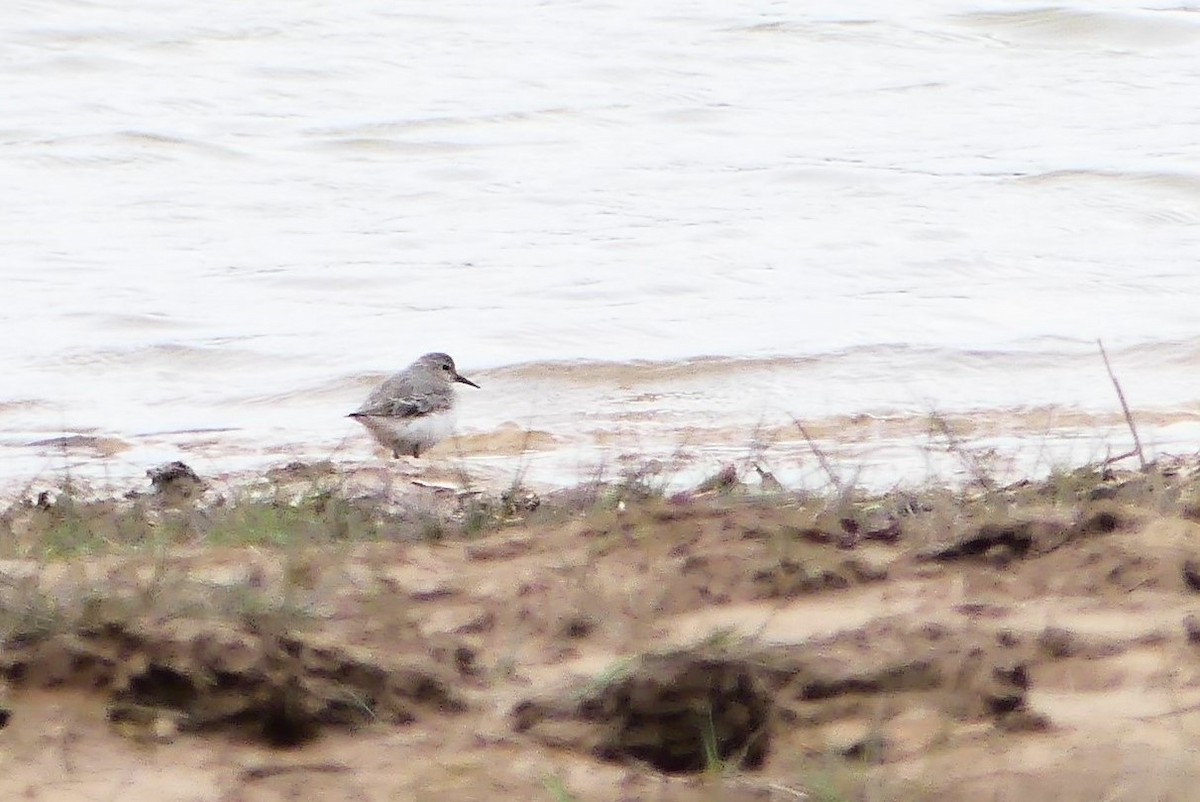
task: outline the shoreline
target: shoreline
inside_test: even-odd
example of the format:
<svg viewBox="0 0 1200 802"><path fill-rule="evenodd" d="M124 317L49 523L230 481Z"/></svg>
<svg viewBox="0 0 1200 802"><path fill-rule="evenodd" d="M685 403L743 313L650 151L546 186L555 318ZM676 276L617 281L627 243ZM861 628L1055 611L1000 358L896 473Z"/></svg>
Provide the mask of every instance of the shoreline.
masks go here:
<svg viewBox="0 0 1200 802"><path fill-rule="evenodd" d="M815 457L814 448L823 451L840 478L881 492L900 485L955 484L971 480L969 463L982 463L998 483L1035 479L1126 452L1133 443L1121 412L1097 413L1049 407L919 414L859 414L803 421L812 441L802 435L795 419L773 424L736 422L724 428L687 427L664 435L641 433L637 419L611 432L603 428L573 434L527 427L508 421L487 432L461 432L411 466L384 457L359 431L350 428L332 446L272 445L250 448L247 431L195 432L191 441L144 443L104 433L65 433L6 447L23 453L10 460L0 484L0 500L69 482L96 496L120 496L143 489L145 472L174 459L183 460L216 484L228 488L251 483L294 462L335 464L348 471L388 470L411 477L427 472L436 482L452 475L495 490L513 483L514 477L544 493L594 481L597 475L613 478L655 462L676 490L685 490L732 461L743 472L752 472L755 464L765 465L788 487L819 493L829 482L828 472ZM1188 452L1200 433L1200 418L1192 411L1136 413L1147 457L1157 459Z"/></svg>

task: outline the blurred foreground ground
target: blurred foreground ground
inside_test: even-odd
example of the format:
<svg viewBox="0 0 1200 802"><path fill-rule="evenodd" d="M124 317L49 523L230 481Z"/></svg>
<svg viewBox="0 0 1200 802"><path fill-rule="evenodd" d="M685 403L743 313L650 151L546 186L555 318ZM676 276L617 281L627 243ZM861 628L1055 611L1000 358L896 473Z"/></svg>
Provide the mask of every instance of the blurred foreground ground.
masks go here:
<svg viewBox="0 0 1200 802"><path fill-rule="evenodd" d="M270 478L270 491L216 496L164 482L157 493L95 503L56 492L21 500L0 516L0 677L0 798L62 800L497 800L1186 800L1200 774L1200 485L1194 465L1178 463L1135 474L1087 469L999 489L805 497L719 476L708 488L666 498L635 482L537 498L517 491L497 498L425 485L372 497L332 467L293 466Z"/></svg>

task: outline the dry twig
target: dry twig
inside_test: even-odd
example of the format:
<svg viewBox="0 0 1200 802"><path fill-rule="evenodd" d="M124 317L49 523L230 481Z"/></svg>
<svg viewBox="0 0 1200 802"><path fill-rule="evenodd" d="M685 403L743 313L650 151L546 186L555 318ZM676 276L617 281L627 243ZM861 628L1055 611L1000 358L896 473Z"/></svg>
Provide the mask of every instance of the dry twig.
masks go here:
<svg viewBox="0 0 1200 802"><path fill-rule="evenodd" d="M843 492L843 484L833 470L824 451L819 447L811 436L802 422L797 418L793 416L793 421L802 435L835 489L840 496Z"/></svg>
<svg viewBox="0 0 1200 802"><path fill-rule="evenodd" d="M1123 411L1125 419L1133 437L1134 449L1126 453L1105 460L1106 464L1135 455L1139 458L1140 465L1143 471L1148 467L1137 430L1130 410L1120 385L1114 373L1102 342L1098 338L1097 343L1107 371L1114 387Z"/></svg>

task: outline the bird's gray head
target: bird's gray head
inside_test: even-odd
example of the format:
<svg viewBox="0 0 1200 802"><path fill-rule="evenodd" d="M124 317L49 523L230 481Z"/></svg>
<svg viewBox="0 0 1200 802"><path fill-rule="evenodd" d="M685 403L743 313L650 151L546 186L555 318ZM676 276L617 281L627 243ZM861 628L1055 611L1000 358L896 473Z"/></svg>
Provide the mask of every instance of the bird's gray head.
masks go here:
<svg viewBox="0 0 1200 802"><path fill-rule="evenodd" d="M458 373L453 359L447 354L439 352L432 352L424 355L417 360L413 367L419 366L444 379L447 384L457 382L466 384L478 388L478 385Z"/></svg>

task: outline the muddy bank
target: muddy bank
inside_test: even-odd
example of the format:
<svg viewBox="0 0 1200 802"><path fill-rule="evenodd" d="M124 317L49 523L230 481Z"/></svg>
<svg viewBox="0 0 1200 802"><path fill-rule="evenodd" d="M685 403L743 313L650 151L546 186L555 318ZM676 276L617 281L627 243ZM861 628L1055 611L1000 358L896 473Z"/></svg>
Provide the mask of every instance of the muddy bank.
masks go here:
<svg viewBox="0 0 1200 802"><path fill-rule="evenodd" d="M496 496L426 485L402 502L313 485L337 471L295 465L267 480L275 485L216 503L201 478L179 471L132 498L88 502L63 494L33 495L0 515L7 552L0 564L0 747L10 758L2 793L89 799L124 787L169 798L384 799L434 792L466 798L612 799L614 787L628 798L839 799L972 799L983 793L1016 799L1133 799L1130 774L1158 777L1161 799L1185 799L1197 767L1185 733L1200 725L1200 491L1195 466L1180 461L1142 474L1084 469L1046 482L974 491L933 488L879 495L798 496L727 471L693 491L664 498L642 483L600 486L546 498L515 490ZM165 769L193 778L187 794L154 784Z"/></svg>

